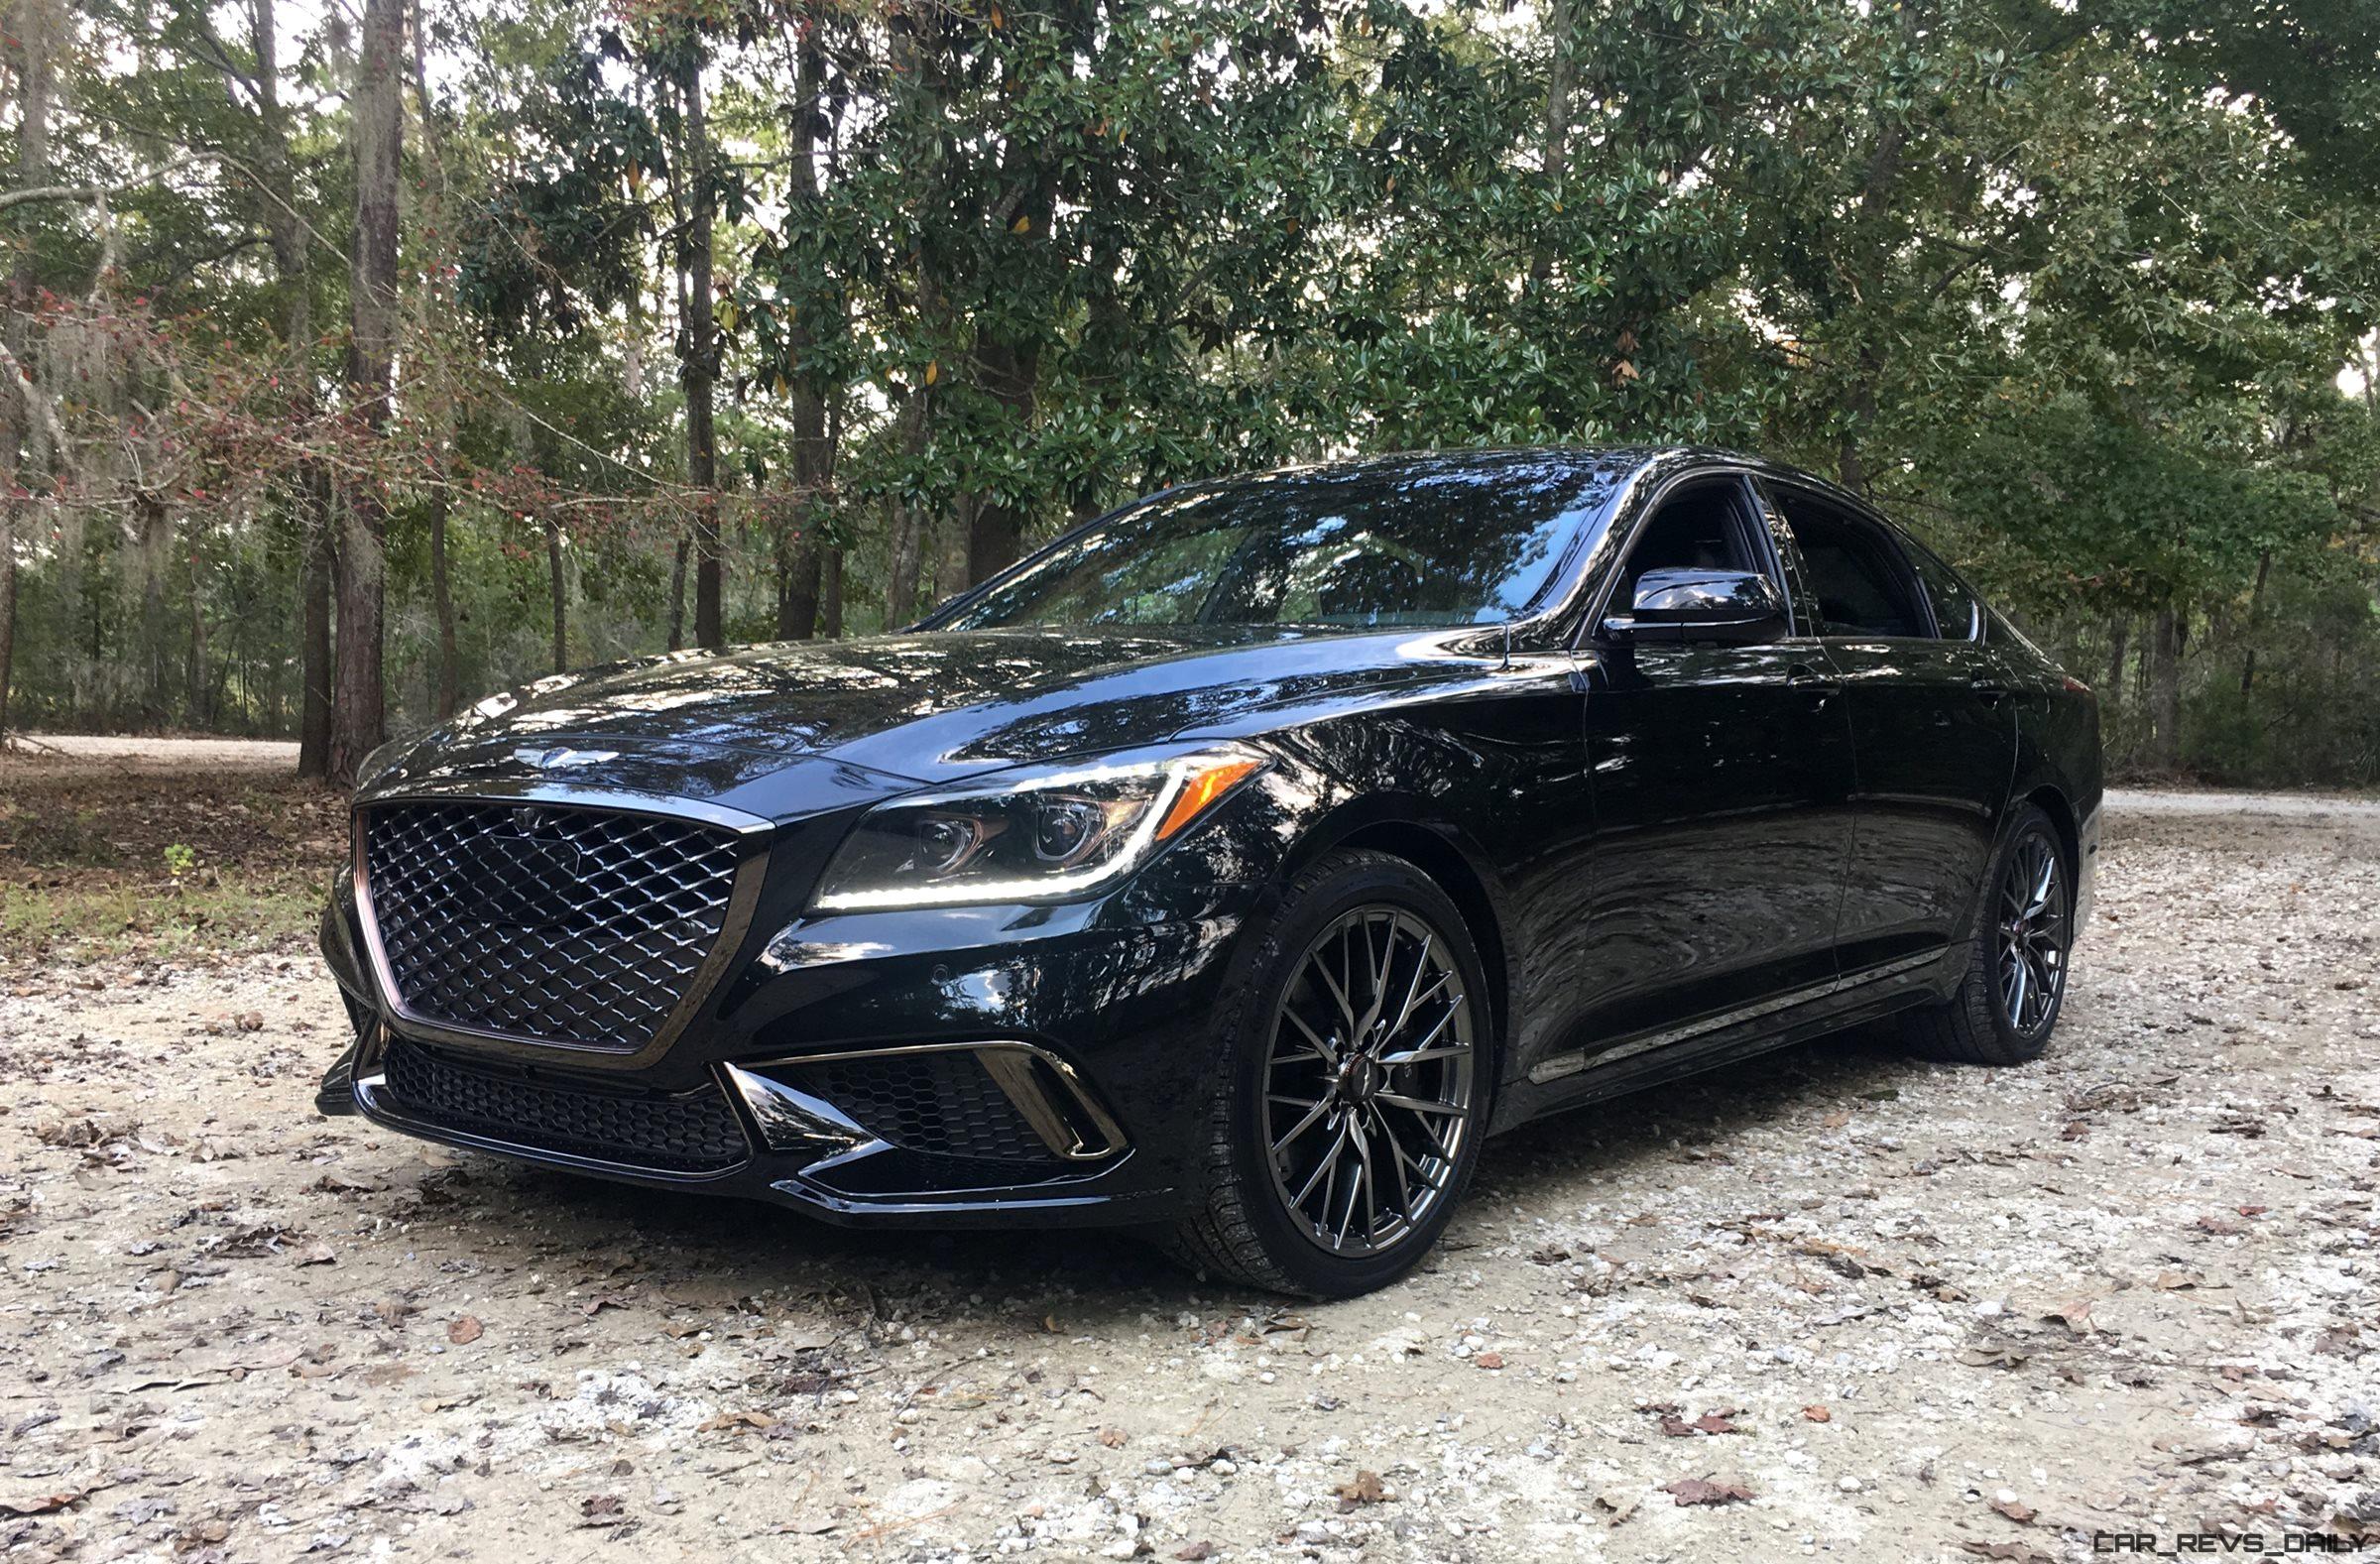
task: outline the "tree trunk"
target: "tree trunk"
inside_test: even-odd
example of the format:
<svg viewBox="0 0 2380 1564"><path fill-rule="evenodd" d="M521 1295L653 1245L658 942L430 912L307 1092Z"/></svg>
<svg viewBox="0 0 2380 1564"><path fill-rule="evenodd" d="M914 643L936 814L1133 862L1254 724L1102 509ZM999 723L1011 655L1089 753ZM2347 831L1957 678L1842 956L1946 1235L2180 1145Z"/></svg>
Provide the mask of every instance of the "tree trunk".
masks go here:
<svg viewBox="0 0 2380 1564"><path fill-rule="evenodd" d="M334 670L332 607L332 587L335 565L326 474L300 472L298 488L305 497L300 523L303 529L300 579L300 681L298 774L302 779L328 776Z"/></svg>
<svg viewBox="0 0 2380 1564"><path fill-rule="evenodd" d="M350 340L347 359L348 418L375 442L385 437L392 394L399 247L399 172L404 130L400 90L405 19L404 0L365 0L359 71L351 101L355 187L355 230L352 260ZM385 738L383 667L387 504L378 473L366 473L348 484L340 557L336 696L328 776L341 784L352 783L363 758Z"/></svg>
<svg viewBox="0 0 2380 1564"><path fill-rule="evenodd" d="M695 640L700 647L713 650L724 646L720 526L718 514L714 402L717 346L714 315L713 273L715 201L699 49L681 77L686 176L689 185L688 218L679 238L681 265L687 279L681 352L681 381L686 401L688 481L695 493Z"/></svg>
<svg viewBox="0 0 2380 1564"><path fill-rule="evenodd" d="M557 524L549 517L541 522L545 538L549 584L551 636L551 663L553 673L568 672L567 636L567 603L562 533Z"/></svg>
<svg viewBox="0 0 2380 1564"><path fill-rule="evenodd" d="M24 392L6 398L0 413L0 475L15 492L0 501L0 742L8 734L18 603L17 536L20 494L37 490L39 474L23 469L27 431L33 421ZM46 182L49 159L49 123L53 77L51 14L47 0L17 7L9 22L18 48L19 116L16 180L18 188L35 188ZM37 299L36 245L20 245L7 290L7 318L0 335L24 373L33 369L29 325ZM43 443L38 433L32 441L38 457Z"/></svg>
<svg viewBox="0 0 2380 1564"><path fill-rule="evenodd" d="M184 673L184 722L193 729L204 730L211 726L209 704L211 682L206 659L207 641L200 562L194 545L188 555L187 593L189 616L189 637Z"/></svg>
<svg viewBox="0 0 2380 1564"><path fill-rule="evenodd" d="M781 525L792 528L792 536L780 539L778 553L781 573L776 632L780 639L810 639L816 632L822 582L822 524L832 463L825 391L816 364L809 359L812 333L807 312L797 314L788 332L789 376L793 448L792 477L797 503ZM800 45L789 151L793 175L789 195L788 229L797 229L815 219L810 213L820 200L818 156L828 124L824 110L825 59L822 44L814 28Z"/></svg>
<svg viewBox="0 0 2380 1564"><path fill-rule="evenodd" d="M669 591L669 615L665 650L675 652L683 649L686 569L690 543L690 531L681 529L675 541Z"/></svg>
<svg viewBox="0 0 2380 1564"><path fill-rule="evenodd" d="M2240 689L2243 707L2253 695L2257 651L2255 642L2260 630L2262 602L2272 560L2272 551L2268 548L2260 551L2258 567L2248 607L2245 637L2247 644L2243 660Z"/></svg>
<svg viewBox="0 0 2380 1564"><path fill-rule="evenodd" d="M824 639L840 639L843 633L843 589L844 553L840 547L829 547L822 550L822 573L819 634Z"/></svg>
<svg viewBox="0 0 2380 1564"><path fill-rule="evenodd" d="M2125 614L2111 617L2109 628L2110 651L2106 680L2105 697L2109 703L2120 703L2122 699L2128 641L2131 628L2131 615Z"/></svg>
<svg viewBox="0 0 2380 1564"><path fill-rule="evenodd" d="M2171 607L2159 611L2155 621L2151 707L2153 723L2152 764L2161 772L2177 772L2181 763L2181 671L2184 626L2181 614Z"/></svg>
<svg viewBox="0 0 2380 1564"><path fill-rule="evenodd" d="M12 678L18 585L16 554L16 504L12 499L0 503L0 746L5 746L9 730L10 692ZM13 431L5 439L14 444Z"/></svg>
<svg viewBox="0 0 2380 1564"><path fill-rule="evenodd" d="M775 633L779 640L805 640L814 637L820 604L821 556L813 536L807 528L780 541L778 552L780 573Z"/></svg>
<svg viewBox="0 0 2380 1564"><path fill-rule="evenodd" d="M279 94L277 0L250 0L251 45L256 62L258 208L274 262L276 282L285 294L283 320L290 423L302 431L318 417L308 236L302 217L293 206L294 180L287 114ZM298 775L307 778L326 776L329 756L333 683L331 597L333 569L328 475L312 457L302 458L289 496L299 548L300 694Z"/></svg>
<svg viewBox="0 0 2380 1564"><path fill-rule="evenodd" d="M884 630L889 633L900 630L914 622L927 523L921 508L897 501L893 502L888 553ZM921 454L929 437L929 393L922 389L914 391L899 415L902 456L912 462Z"/></svg>
<svg viewBox="0 0 2380 1564"><path fill-rule="evenodd" d="M429 479L428 546L432 605L437 634L437 662L432 674L433 706L440 720L451 718L459 706L459 652L448 555L449 528L451 518L450 465L455 420L452 382L443 380L433 393L437 408L427 434ZM448 164L426 70L425 40L417 3L412 41L412 77L425 145L438 178L427 187L427 226L441 236L449 233ZM434 281L422 291L417 317L428 335L436 336L454 302L442 285Z"/></svg>
<svg viewBox="0 0 2380 1564"><path fill-rule="evenodd" d="M444 481L445 469L442 455L432 476L438 482L430 503L428 545L432 601L438 639L438 655L435 672L435 710L440 719L451 718L459 707L459 660L457 632L448 562L448 532L451 503Z"/></svg>
<svg viewBox="0 0 2380 1564"><path fill-rule="evenodd" d="M1567 152L1575 74L1573 0L1548 0L1545 16L1545 31L1550 52L1541 172L1550 196L1559 203L1567 169ZM1550 243L1542 243L1535 249L1530 268L1531 283L1542 286L1550 277L1555 257Z"/></svg>
<svg viewBox="0 0 2380 1564"><path fill-rule="evenodd" d="M1014 421L1014 437L1021 439L1034 412L1038 359L1038 347L994 340L979 342L976 358L981 388L997 400ZM1024 514L1020 507L985 495L978 498L966 535L966 586L978 584L1014 562L1018 556Z"/></svg>

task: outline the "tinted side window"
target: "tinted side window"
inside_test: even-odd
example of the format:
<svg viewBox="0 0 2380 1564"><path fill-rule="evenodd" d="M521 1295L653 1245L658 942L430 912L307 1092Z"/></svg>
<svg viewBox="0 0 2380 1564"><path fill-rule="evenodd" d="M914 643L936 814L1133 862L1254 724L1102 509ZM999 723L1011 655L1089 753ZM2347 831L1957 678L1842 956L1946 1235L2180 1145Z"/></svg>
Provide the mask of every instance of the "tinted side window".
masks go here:
<svg viewBox="0 0 2380 1564"><path fill-rule="evenodd" d="M1983 620L1980 601L1960 577L1922 545L1911 542L1905 550L1932 605L1939 634L1944 640L1980 640Z"/></svg>
<svg viewBox="0 0 2380 1564"><path fill-rule="evenodd" d="M1802 559L1807 587L1818 603L1822 635L1861 635L1898 638L1928 638L1934 633L1914 576L1892 540L1873 526L1795 489L1780 489L1778 501Z"/></svg>
<svg viewBox="0 0 2380 1564"><path fill-rule="evenodd" d="M1725 478L1689 484L1668 495L1632 541L1614 601L1621 608L1632 602L1636 583L1646 571L1662 568L1718 569L1764 573L1768 569L1754 541L1757 524L1748 492L1740 479Z"/></svg>

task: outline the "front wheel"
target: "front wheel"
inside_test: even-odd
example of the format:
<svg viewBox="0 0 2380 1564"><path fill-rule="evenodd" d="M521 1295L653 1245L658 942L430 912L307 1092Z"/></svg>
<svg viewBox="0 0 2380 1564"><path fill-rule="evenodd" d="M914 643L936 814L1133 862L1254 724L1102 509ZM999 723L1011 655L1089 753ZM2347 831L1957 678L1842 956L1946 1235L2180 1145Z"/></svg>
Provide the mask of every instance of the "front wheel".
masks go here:
<svg viewBox="0 0 2380 1564"><path fill-rule="evenodd" d="M2015 1065L2041 1056L2057 1021L2065 994L2073 930L2073 891L2064 846L2046 812L2028 804L2019 813L1991 867L1965 972L1958 992L1948 1004L1903 1014L1904 1036L1915 1052L1951 1062Z"/></svg>
<svg viewBox="0 0 2380 1564"><path fill-rule="evenodd" d="M1390 1282L1416 1264L1443 1231L1476 1160L1494 1081L1485 976L1459 910L1433 881L1408 862L1373 851L1330 853L1294 879L1221 1017L1226 1088L1209 1117L1203 1203L1171 1236L1174 1253L1194 1266L1267 1288L1317 1297L1356 1295Z"/></svg>

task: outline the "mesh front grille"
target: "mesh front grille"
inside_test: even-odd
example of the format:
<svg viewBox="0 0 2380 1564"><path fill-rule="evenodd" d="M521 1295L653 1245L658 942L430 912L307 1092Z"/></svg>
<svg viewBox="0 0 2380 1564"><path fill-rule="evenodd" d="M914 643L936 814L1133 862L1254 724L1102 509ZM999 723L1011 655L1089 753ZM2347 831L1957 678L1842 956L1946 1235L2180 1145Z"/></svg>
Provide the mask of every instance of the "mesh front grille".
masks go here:
<svg viewBox="0 0 2380 1564"><path fill-rule="evenodd" d="M874 1135L905 1150L1008 1162L1051 1161L1051 1151L970 1051L954 1050L832 1060L802 1067L788 1076L803 1089L826 1101Z"/></svg>
<svg viewBox="0 0 2380 1564"><path fill-rule="evenodd" d="M550 1042L633 1050L653 1040L721 936L737 869L737 842L731 834L676 819L545 805L458 802L386 805L365 814L366 869L374 918L399 995L408 1011L426 1021Z"/></svg>
<svg viewBox="0 0 2380 1564"><path fill-rule="evenodd" d="M523 1146L670 1171L702 1172L723 1170L744 1161L750 1148L732 1109L715 1085L677 1096L647 1096L567 1088L461 1067L403 1040L393 1039L383 1062L389 1105L429 1124Z"/></svg>

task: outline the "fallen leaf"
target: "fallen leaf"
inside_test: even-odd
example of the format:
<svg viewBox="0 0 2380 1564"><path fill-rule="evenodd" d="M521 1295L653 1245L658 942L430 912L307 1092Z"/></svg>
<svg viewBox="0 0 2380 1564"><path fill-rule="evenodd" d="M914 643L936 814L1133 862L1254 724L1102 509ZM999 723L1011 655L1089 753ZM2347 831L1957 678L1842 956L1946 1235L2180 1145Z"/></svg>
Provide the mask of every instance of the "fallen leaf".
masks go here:
<svg viewBox="0 0 2380 1564"><path fill-rule="evenodd" d="M1830 1423L1832 1415L1831 1408L1822 1404L1813 1404L1802 1407L1802 1415L1806 1421L1816 1423Z"/></svg>
<svg viewBox="0 0 2380 1564"><path fill-rule="evenodd" d="M1677 1505L1717 1505L1749 1501L1754 1497L1751 1491L1735 1484L1716 1482L1700 1478L1687 1478L1663 1486L1663 1491L1671 1494Z"/></svg>
<svg viewBox="0 0 2380 1564"><path fill-rule="evenodd" d="M2075 1335L2087 1334L2091 1329L2091 1300L2078 1299L2055 1307L2040 1316L2044 1322L2064 1324Z"/></svg>
<svg viewBox="0 0 2380 1564"><path fill-rule="evenodd" d="M1377 1474L1368 1470L1360 1470L1353 1480L1336 1486L1332 1491L1346 1508L1361 1504L1376 1504L1385 1502L1387 1495Z"/></svg>
<svg viewBox="0 0 2380 1564"><path fill-rule="evenodd" d="M1216 1545L1210 1541L1202 1540L1185 1545L1170 1555L1176 1560L1191 1564L1212 1558L1220 1551Z"/></svg>
<svg viewBox="0 0 2380 1564"><path fill-rule="evenodd" d="M2036 1517L2038 1511L2019 1503L1995 1499L1990 1502L1990 1507L2008 1519L2019 1524L2030 1524Z"/></svg>
<svg viewBox="0 0 2380 1564"><path fill-rule="evenodd" d="M1473 1361L1476 1366L1485 1370L1500 1370L1505 1366L1504 1359L1499 1353L1489 1351L1476 1354Z"/></svg>
<svg viewBox="0 0 2380 1564"><path fill-rule="evenodd" d="M37 1492L31 1495L0 1498L0 1511L18 1515L29 1515L55 1512L79 1503L88 1497L89 1490L74 1490L54 1492Z"/></svg>
<svg viewBox="0 0 2380 1564"><path fill-rule="evenodd" d="M449 1322L447 1328L448 1341L455 1345L468 1345L480 1339L485 1332L482 1323L476 1316L464 1315Z"/></svg>
<svg viewBox="0 0 2380 1564"><path fill-rule="evenodd" d="M2011 1344L2002 1343L1990 1346L1964 1349L1958 1354L1960 1363L1972 1367L1993 1367L2007 1369L2018 1369L2030 1360L2030 1353Z"/></svg>
<svg viewBox="0 0 2380 1564"><path fill-rule="evenodd" d="M1097 1439L1100 1444L1110 1449L1121 1448L1127 1441L1128 1437L1123 1429L1112 1427L1106 1427L1098 1430Z"/></svg>
<svg viewBox="0 0 2380 1564"><path fill-rule="evenodd" d="M717 1414L698 1424L698 1431L713 1431L748 1428L767 1430L774 1426L778 1420L772 1414L758 1409Z"/></svg>

